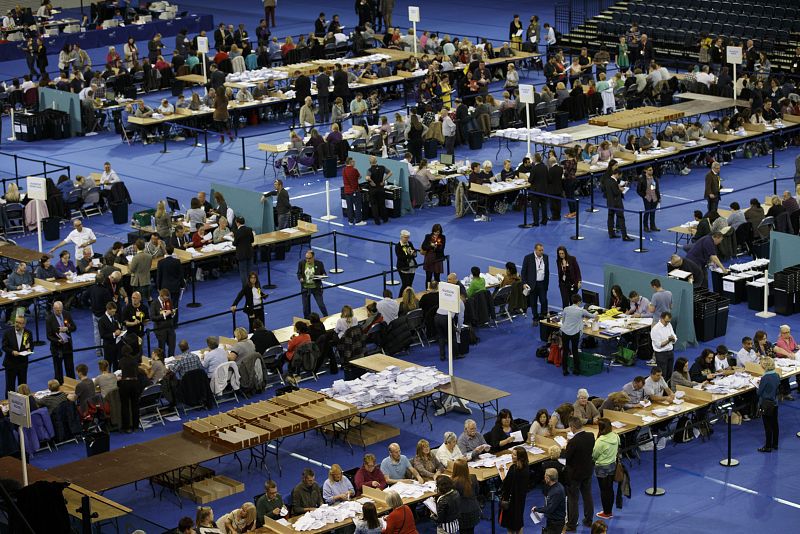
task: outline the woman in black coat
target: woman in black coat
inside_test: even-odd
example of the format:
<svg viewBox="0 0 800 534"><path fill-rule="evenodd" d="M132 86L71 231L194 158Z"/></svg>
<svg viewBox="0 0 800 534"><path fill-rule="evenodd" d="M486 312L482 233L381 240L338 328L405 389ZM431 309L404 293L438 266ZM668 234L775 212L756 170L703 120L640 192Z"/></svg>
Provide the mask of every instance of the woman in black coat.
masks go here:
<svg viewBox="0 0 800 534"><path fill-rule="evenodd" d="M630 310L630 303L629 299L625 296L620 286L615 284L611 289L611 295L609 301L608 308L614 307L623 312Z"/></svg>
<svg viewBox="0 0 800 534"><path fill-rule="evenodd" d="M433 518L437 526L437 532L459 532L460 500L459 492L455 488L452 480L449 476L441 475L436 478L437 495L436 500L436 513Z"/></svg>
<svg viewBox="0 0 800 534"><path fill-rule="evenodd" d="M431 233L425 235L421 248L424 255L423 270L424 268L426 279L426 289L432 280L440 282L440 276L443 271L445 254L446 238L442 230L442 226L437 223L432 226Z"/></svg>
<svg viewBox="0 0 800 534"><path fill-rule="evenodd" d="M406 230L402 230L400 236L400 241L395 245L396 265L401 281L401 286L398 295L398 299L402 294L406 287L412 287L416 269L418 265L416 260L417 252L410 240L410 233Z"/></svg>
<svg viewBox="0 0 800 534"><path fill-rule="evenodd" d="M264 301L268 295L262 291L258 277L257 272L251 272L248 279L248 283L244 285L236 297L231 307L231 311L235 313L238 304L243 297L245 301L243 309L247 316L249 321L249 331L254 333L254 323L256 319L260 320L263 325L264 319Z"/></svg>
<svg viewBox="0 0 800 534"><path fill-rule="evenodd" d="M41 74L44 74L47 68L48 64L47 50L42 39L38 38L36 42L35 51L36 60L36 64Z"/></svg>
<svg viewBox="0 0 800 534"><path fill-rule="evenodd" d="M501 469L501 476L503 480L501 492L501 507L499 519L502 527L506 528L509 534L521 532L524 525L524 514L526 510L526 496L529 486L529 469L527 451L522 447L515 447L512 452L512 462L504 477Z"/></svg>

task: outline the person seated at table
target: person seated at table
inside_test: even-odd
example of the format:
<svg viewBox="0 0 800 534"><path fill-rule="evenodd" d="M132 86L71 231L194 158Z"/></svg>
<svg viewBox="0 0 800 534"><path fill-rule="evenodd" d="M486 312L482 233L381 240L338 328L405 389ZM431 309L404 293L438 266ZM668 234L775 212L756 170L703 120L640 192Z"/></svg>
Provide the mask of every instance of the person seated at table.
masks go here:
<svg viewBox="0 0 800 534"><path fill-rule="evenodd" d="M653 402L662 402L671 403L674 399L674 394L667 384L662 375L662 370L657 366L653 366L650 371L650 375L644 382L644 396Z"/></svg>
<svg viewBox="0 0 800 534"><path fill-rule="evenodd" d="M519 169L513 169L511 160L507 159L503 161L503 167L501 171L499 176L502 181L506 181L515 179L518 175L520 171ZM523 165L521 163L520 167Z"/></svg>
<svg viewBox="0 0 800 534"><path fill-rule="evenodd" d="M629 294L630 307L626 314L636 318L643 317L652 317L652 312L650 312L650 301L645 297L640 295L635 291L631 291Z"/></svg>
<svg viewBox="0 0 800 534"><path fill-rule="evenodd" d="M356 473L354 479L356 494L358 496L362 494L364 486L376 489L382 490L387 487L387 481L383 473L380 468L376 466L376 459L373 454L368 453L364 455L362 465Z"/></svg>
<svg viewBox="0 0 800 534"><path fill-rule="evenodd" d="M481 272L479 267L473 266L471 269L471 279L468 287L467 288L467 298L472 297L476 293L480 291L486 290L486 285L485 281L481 276Z"/></svg>
<svg viewBox="0 0 800 534"><path fill-rule="evenodd" d="M40 260L39 265L36 269L35 278L47 280L65 279L67 277L58 271L55 267L51 265L51 258L45 254Z"/></svg>
<svg viewBox="0 0 800 534"><path fill-rule="evenodd" d="M278 490L275 480L269 480L264 482L265 493L259 497L256 502L256 526L259 527L263 526L263 518L266 516L273 520L277 520L281 518L281 510L284 506L283 499Z"/></svg>
<svg viewBox="0 0 800 534"><path fill-rule="evenodd" d="M604 400L599 409L600 417L604 417L604 410L624 411L626 406L630 401L630 397L623 391L616 392L613 392Z"/></svg>
<svg viewBox="0 0 800 534"><path fill-rule="evenodd" d="M480 163L473 161L470 165L469 184L483 184L488 182L481 169Z"/></svg>
<svg viewBox="0 0 800 534"><path fill-rule="evenodd" d="M61 403L65 402L75 401L75 395L71 393L69 394L60 391L61 384L56 379L50 379L47 384L49 394L41 398L37 401L39 407L46 407L49 413L52 415Z"/></svg>
<svg viewBox="0 0 800 534"><path fill-rule="evenodd" d="M389 455L382 460L380 468L384 475L388 484L393 484L400 481L412 478L421 483L425 482L419 472L413 467L411 463L405 455L401 454L401 449L398 443L391 443L388 447Z"/></svg>
<svg viewBox="0 0 800 534"><path fill-rule="evenodd" d="M294 488L291 493L292 501L292 515L301 515L320 507L323 503L322 488L315 482L315 474L313 470L309 468L305 468L302 473L302 480Z"/></svg>
<svg viewBox="0 0 800 534"><path fill-rule="evenodd" d="M728 358L730 353L726 345L721 344L717 346L714 363L715 365L715 371L719 374L723 371L727 370L731 368Z"/></svg>
<svg viewBox="0 0 800 534"><path fill-rule="evenodd" d="M527 439L529 443L534 443L536 436L550 437L551 433L549 425L550 417L549 413L547 409L539 409L536 414L529 430Z"/></svg>
<svg viewBox="0 0 800 534"><path fill-rule="evenodd" d="M217 222L218 226L214 230L212 236L212 242L216 244L226 241L230 241L230 239L226 239L226 236L231 236L233 235L228 222L227 218L224 216L220 216Z"/></svg>
<svg viewBox="0 0 800 534"><path fill-rule="evenodd" d="M637 376L630 382L626 383L623 387L622 391L629 397L629 401L624 406L625 409L633 409L642 406L642 403L646 401L644 386L646 379L642 376Z"/></svg>
<svg viewBox="0 0 800 534"><path fill-rule="evenodd" d="M182 224L178 224L175 228L175 233L169 238L169 244L175 249L179 249L184 250L190 246L192 246L192 238L187 233L186 227ZM165 255L160 253L160 249L165 247L164 243L159 239L157 234L151 234L151 241L147 243L148 246L152 244L153 251L152 256L155 258ZM146 247L145 251L149 252Z"/></svg>
<svg viewBox="0 0 800 534"><path fill-rule="evenodd" d="M494 425L489 433L488 442L491 447L492 451L498 451L506 449L512 446L515 441L515 437L511 434L514 432L513 423L513 417L511 411L507 409L501 409L497 417Z"/></svg>
<svg viewBox="0 0 800 534"><path fill-rule="evenodd" d="M145 373L151 384L158 384L166 376L167 370L163 360L164 360L164 351L160 348L154 348L151 355L150 367L145 369Z"/></svg>
<svg viewBox="0 0 800 534"><path fill-rule="evenodd" d="M709 381L716 376L714 360L715 358L714 352L710 349L706 348L701 353L695 360L690 369L689 373L692 380L699 383Z"/></svg>
<svg viewBox="0 0 800 534"><path fill-rule="evenodd" d="M227 352L223 348L219 346L219 339L215 336L210 336L206 338L207 347L209 350L205 354L202 361L205 370L209 378L212 378L217 367L229 361Z"/></svg>
<svg viewBox="0 0 800 534"><path fill-rule="evenodd" d="M573 405L574 409L574 416L579 418L582 425L593 424L595 425L600 416L599 412L594 404L589 401L589 395L587 390L583 388L578 390L576 401Z"/></svg>
<svg viewBox="0 0 800 534"><path fill-rule="evenodd" d="M566 402L558 406L551 415L548 424L551 434L555 435L557 430L567 430L569 427L569 419L574 415L574 404Z"/></svg>
<svg viewBox="0 0 800 534"><path fill-rule="evenodd" d="M54 266L55 270L65 278L68 272L75 273L77 272L76 268L74 264L71 260L71 254L66 250L62 250L59 256L59 260Z"/></svg>
<svg viewBox="0 0 800 534"><path fill-rule="evenodd" d="M94 385L100 389L100 393L104 398L114 390L118 389L118 380L115 374L110 371L109 361L105 360L98 360L98 367L100 374L93 379Z"/></svg>
<svg viewBox="0 0 800 534"><path fill-rule="evenodd" d="M398 316L403 316L407 314L411 311L415 309L419 308L419 300L417 299L415 291L411 287L407 287L403 291L399 305Z"/></svg>
<svg viewBox="0 0 800 534"><path fill-rule="evenodd" d="M195 523L196 523L197 530L191 532L206 533L204 532L215 533L219 532L215 523L213 509L207 506L201 506L197 508Z"/></svg>
<svg viewBox="0 0 800 534"><path fill-rule="evenodd" d="M32 273L27 268L27 264L24 262L19 262L12 273L8 275L5 281L6 290L13 291L23 289L24 286L32 286L34 283L34 279Z"/></svg>
<svg viewBox="0 0 800 534"><path fill-rule="evenodd" d="M490 450L491 446L486 442L483 435L478 431L476 422L472 419L467 419L464 424L464 429L457 441L457 446L462 453L471 460L475 459L481 454Z"/></svg>
<svg viewBox="0 0 800 534"><path fill-rule="evenodd" d="M480 173L484 183L488 183L496 181L493 171L493 166L491 161L485 160L482 165Z"/></svg>
<svg viewBox="0 0 800 534"><path fill-rule="evenodd" d="M411 459L411 464L425 481L436 480L437 476L443 473L445 466L431 451L429 442L424 439L420 439L417 444L415 456Z"/></svg>
<svg viewBox="0 0 800 534"><path fill-rule="evenodd" d="M210 226L207 224L198 228L191 236L191 247L198 251L204 247L207 244L213 241L213 235L210 231Z"/></svg>
<svg viewBox="0 0 800 534"><path fill-rule="evenodd" d="M217 529L224 534L237 534L251 530L254 528L256 520L256 508L254 504L250 502L244 502L241 507L226 514L219 518L216 523Z"/></svg>
<svg viewBox="0 0 800 534"><path fill-rule="evenodd" d="M300 345L311 342L311 338L308 332L310 327L303 321L297 321L294 325L295 334L291 338L288 343L287 349L281 360L279 369L282 369L284 363L288 363L291 369L291 363L295 352Z"/></svg>
<svg viewBox="0 0 800 534"><path fill-rule="evenodd" d="M441 464L447 468L452 469L452 462L458 459L465 458L464 454L462 453L457 444L457 437L455 433L449 431L444 433L443 442L436 450L435 454L436 458Z"/></svg>
<svg viewBox="0 0 800 534"><path fill-rule="evenodd" d="M16 391L19 394L28 396L30 411L32 412L36 410L40 407L36 398L31 391L27 384L19 384Z"/></svg>
<svg viewBox="0 0 800 534"><path fill-rule="evenodd" d="M625 312L630 309L630 303L628 299L624 294L620 286L618 285L614 285L612 286L608 304L608 308L615 308L618 310Z"/></svg>
<svg viewBox="0 0 800 534"><path fill-rule="evenodd" d="M328 478L324 482L322 490L322 495L324 500L329 506L340 502L348 501L355 496L355 491L352 484L348 478L343 476L342 468L337 464L333 464L330 469Z"/></svg>
<svg viewBox="0 0 800 534"><path fill-rule="evenodd" d="M281 345L273 332L265 327L262 319L256 318L253 322L253 333L251 339L254 344L256 352L263 355L267 349Z"/></svg>
<svg viewBox="0 0 800 534"><path fill-rule="evenodd" d="M407 534L416 534L417 530L415 524L414 513L408 505L403 504L402 497L395 491L389 490L385 492L385 502L391 511L386 517L386 526L382 531L386 533Z"/></svg>
<svg viewBox="0 0 800 534"><path fill-rule="evenodd" d="M692 388L705 381L698 382L693 380L691 377L688 359L684 357L679 357L675 363L673 372L670 380L672 389L677 391L677 386L682 386Z"/></svg>

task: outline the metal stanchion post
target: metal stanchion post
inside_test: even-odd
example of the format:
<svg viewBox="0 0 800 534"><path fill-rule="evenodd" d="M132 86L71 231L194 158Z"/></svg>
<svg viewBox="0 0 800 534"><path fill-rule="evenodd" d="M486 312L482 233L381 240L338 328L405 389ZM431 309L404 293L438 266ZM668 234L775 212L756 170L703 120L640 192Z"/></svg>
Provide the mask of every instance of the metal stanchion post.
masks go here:
<svg viewBox="0 0 800 534"><path fill-rule="evenodd" d="M159 152L164 153L168 153L167 144L167 135L164 135L163 138L163 149Z"/></svg>
<svg viewBox="0 0 800 534"><path fill-rule="evenodd" d="M594 201L594 193L595 189L594 184L594 177L593 175L589 177L590 189L590 207L586 211L590 213L594 213L600 211L595 208Z"/></svg>
<svg viewBox="0 0 800 534"><path fill-rule="evenodd" d="M383 283L383 290L384 292L387 288L386 272L385 271L382 273ZM800 431L798 434L798 437L800 437Z"/></svg>
<svg viewBox="0 0 800 534"><path fill-rule="evenodd" d="M777 178L773 176L773 180L772 178L773 184L773 195L777 195Z"/></svg>
<svg viewBox="0 0 800 534"><path fill-rule="evenodd" d="M241 170L251 170L249 169L251 168L246 165L245 142L245 138L243 137L241 138L242 150L242 166L238 169Z"/></svg>
<svg viewBox="0 0 800 534"><path fill-rule="evenodd" d="M580 235L580 200L576 198L575 223L575 235L570 237L571 240L582 240L585 238Z"/></svg>
<svg viewBox="0 0 800 534"><path fill-rule="evenodd" d="M665 490L663 488L659 488L657 482L657 471L658 467L657 463L658 437L657 433L653 435L653 486L645 490L645 493L650 496L662 496L665 494Z"/></svg>
<svg viewBox="0 0 800 534"><path fill-rule="evenodd" d="M776 168L780 166L775 163L775 153L776 149L775 138L775 134L772 134L770 138L772 142L771 155L771 164L767 166L769 167L767 168ZM777 193L777 189L775 193L776 195Z"/></svg>
<svg viewBox="0 0 800 534"><path fill-rule="evenodd" d="M335 274L342 273L343 269L338 268L338 260L337 237L337 232L333 230L333 244L334 264L334 268L329 271Z"/></svg>
<svg viewBox="0 0 800 534"><path fill-rule="evenodd" d="M203 304L196 302L196 279L197 265L193 260L191 263L191 274L192 278L191 282L192 290L192 302L188 303L186 307L193 308L199 307Z"/></svg>
<svg viewBox="0 0 800 534"><path fill-rule="evenodd" d="M390 269L390 281L386 284L392 286L399 285L400 282L395 280L394 277L394 243L390 241L389 247Z"/></svg>
<svg viewBox="0 0 800 534"><path fill-rule="evenodd" d="M633 250L638 253L643 253L648 252L648 249L644 248L643 243L643 221L644 213L641 211L639 211L639 248ZM624 218L624 211L623 216Z"/></svg>
<svg viewBox="0 0 800 534"><path fill-rule="evenodd" d="M264 287L268 289L275 289L277 286L271 283L271 251L269 246L266 247L267 257L267 283Z"/></svg>
<svg viewBox="0 0 800 534"><path fill-rule="evenodd" d="M525 190L522 191L523 199L523 223L517 226L520 228L525 228L523 229L531 228L533 224L529 224L527 215L528 211L528 192Z"/></svg>
<svg viewBox="0 0 800 534"><path fill-rule="evenodd" d="M731 435L732 431L732 420L733 406L728 407L727 437L727 457L719 461L721 465L727 467L734 467L739 465L739 461L731 457L732 451L732 439Z"/></svg>
<svg viewBox="0 0 800 534"><path fill-rule="evenodd" d="M448 255L445 256L446 266L446 274L448 274L451 272L450 267L450 256Z"/></svg>
<svg viewBox="0 0 800 534"><path fill-rule="evenodd" d="M208 145L207 130L205 127L203 131L204 135L204 147L205 159L200 162L203 163L209 163L212 161L209 159L208 152Z"/></svg>

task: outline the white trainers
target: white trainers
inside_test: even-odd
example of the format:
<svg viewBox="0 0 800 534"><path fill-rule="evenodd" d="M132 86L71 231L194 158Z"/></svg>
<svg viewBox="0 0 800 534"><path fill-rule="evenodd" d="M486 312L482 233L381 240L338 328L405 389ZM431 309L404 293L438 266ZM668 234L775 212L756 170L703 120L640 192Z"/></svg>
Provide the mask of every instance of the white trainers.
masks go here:
<svg viewBox="0 0 800 534"><path fill-rule="evenodd" d="M647 365L652 367L657 365L655 358L653 358L647 362Z"/></svg>
<svg viewBox="0 0 800 534"><path fill-rule="evenodd" d="M685 168L681 170L681 174L684 175L688 175L691 171L691 169L687 167L685 167Z"/></svg>
<svg viewBox="0 0 800 534"><path fill-rule="evenodd" d="M363 226L367 225L367 222L365 221L360 221L356 223L355 222L355 226Z"/></svg>

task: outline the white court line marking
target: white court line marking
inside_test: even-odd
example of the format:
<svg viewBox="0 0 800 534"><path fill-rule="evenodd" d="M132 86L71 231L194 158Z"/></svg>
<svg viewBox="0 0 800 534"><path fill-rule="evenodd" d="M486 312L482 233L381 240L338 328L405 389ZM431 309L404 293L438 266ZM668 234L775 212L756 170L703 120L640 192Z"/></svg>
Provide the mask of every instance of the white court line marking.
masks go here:
<svg viewBox="0 0 800 534"><path fill-rule="evenodd" d="M742 486L704 475L699 475L704 479L714 483L734 489L748 494L766 497L777 503L782 504L798 509L800 509L800 504L777 497L773 497L768 495L763 495L757 491ZM681 471L685 471L684 469L680 469Z"/></svg>
<svg viewBox="0 0 800 534"><path fill-rule="evenodd" d="M693 199L674 195L662 194L662 197L678 199L681 200L686 201L695 200Z"/></svg>
<svg viewBox="0 0 800 534"><path fill-rule="evenodd" d="M323 248L322 247L312 246L313 249L332 254L334 254L334 251L329 249ZM336 255L343 257L349 257L348 254L340 252L336 252Z"/></svg>
<svg viewBox="0 0 800 534"><path fill-rule="evenodd" d="M337 286L336 288L351 292L373 298L377 299L381 299L382 297L378 295L356 289L345 286ZM332 286L336 285L333 283L322 280L323 285Z"/></svg>
<svg viewBox="0 0 800 534"><path fill-rule="evenodd" d="M344 224L330 221L327 221L320 218L312 218L312 220L314 220L318 221L322 224L328 224L340 227L344 227Z"/></svg>
<svg viewBox="0 0 800 534"><path fill-rule="evenodd" d="M309 193L301 195L294 196L293 195L292 200L296 200L300 199L314 196L318 195L325 194L325 193L324 189L323 191L313 193Z"/></svg>
<svg viewBox="0 0 800 534"><path fill-rule="evenodd" d="M364 260L368 263L373 264L377 263L375 261L370 259L369 259Z"/></svg>

